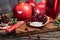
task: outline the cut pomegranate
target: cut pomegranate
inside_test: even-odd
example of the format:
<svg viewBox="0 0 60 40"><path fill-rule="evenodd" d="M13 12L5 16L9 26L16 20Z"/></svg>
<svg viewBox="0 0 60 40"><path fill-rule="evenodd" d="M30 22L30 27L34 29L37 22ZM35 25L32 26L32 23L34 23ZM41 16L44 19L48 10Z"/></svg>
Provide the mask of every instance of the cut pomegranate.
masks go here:
<svg viewBox="0 0 60 40"><path fill-rule="evenodd" d="M27 24L31 26L35 26L36 24L37 28L39 26L44 26L48 23L49 23L49 17L41 14L35 14L32 18L26 21ZM30 23L34 24L35 25L30 25ZM36 23L31 23L34 22ZM40 25L40 24L41 24L42 25Z"/></svg>
<svg viewBox="0 0 60 40"><path fill-rule="evenodd" d="M6 24L10 22L10 19L4 14L2 14L1 17L1 22Z"/></svg>

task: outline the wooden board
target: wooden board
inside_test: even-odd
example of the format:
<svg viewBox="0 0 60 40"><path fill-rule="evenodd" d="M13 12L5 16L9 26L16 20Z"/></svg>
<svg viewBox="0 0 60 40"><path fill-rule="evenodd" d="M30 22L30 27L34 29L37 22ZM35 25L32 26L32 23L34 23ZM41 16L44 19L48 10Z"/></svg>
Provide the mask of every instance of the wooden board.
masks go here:
<svg viewBox="0 0 60 40"><path fill-rule="evenodd" d="M26 36L36 34L40 33L53 31L60 30L60 28L59 30L57 26L56 25L55 27L53 23L49 23L45 26L40 28L36 28L26 25L26 23L24 24L18 28L16 28L16 36L21 37L22 36Z"/></svg>
<svg viewBox="0 0 60 40"><path fill-rule="evenodd" d="M31 27L26 25L26 23L24 24L18 28L16 28L16 36L20 37L21 36L26 36L36 34L47 32L55 31L60 30L60 28L59 30L57 26L53 26L55 25L53 23L49 23L45 26L41 28L37 28ZM56 19L56 20L60 18L60 13L57 18ZM26 27L28 30L25 30ZM49 20L52 21L52 19Z"/></svg>
<svg viewBox="0 0 60 40"><path fill-rule="evenodd" d="M26 36L34 34L36 34L40 33L53 31L60 30L60 29L57 28L57 26L54 26L53 23L49 23L45 26L41 28L37 28L31 27L26 25L26 23L24 24L18 28L16 28L16 36L20 36L18 37L22 36ZM5 30L0 30L0 33L5 35L5 33L6 35ZM11 15L13 14L11 13L7 13L9 14L5 14L9 17L12 17ZM25 30L26 27L28 30ZM60 14L59 17L60 19ZM58 18L57 17L57 19L58 19Z"/></svg>

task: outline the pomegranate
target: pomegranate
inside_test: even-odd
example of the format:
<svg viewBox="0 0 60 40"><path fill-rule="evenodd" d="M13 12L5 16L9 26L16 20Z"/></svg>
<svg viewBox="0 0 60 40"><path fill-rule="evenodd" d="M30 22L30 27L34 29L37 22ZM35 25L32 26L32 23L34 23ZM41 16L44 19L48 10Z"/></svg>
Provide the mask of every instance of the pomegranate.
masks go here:
<svg viewBox="0 0 60 40"><path fill-rule="evenodd" d="M32 15L34 15L34 14L33 10L36 5L36 4L35 0L27 0L26 4L27 2L32 8Z"/></svg>
<svg viewBox="0 0 60 40"><path fill-rule="evenodd" d="M45 15L45 4L46 0L42 0L42 2L41 2L37 5L35 6L34 11L35 15L37 12L39 14L40 13L44 15Z"/></svg>
<svg viewBox="0 0 60 40"><path fill-rule="evenodd" d="M1 17L1 22L5 24L7 24L12 20L8 19L10 18L8 17L4 14L2 14Z"/></svg>
<svg viewBox="0 0 60 40"><path fill-rule="evenodd" d="M42 13L38 14L35 14L34 17L33 15L31 19L27 20L26 21L27 24L31 26L37 26L38 27L39 26L43 26L47 24L48 22L49 24L49 17L46 16L41 14ZM41 24L42 25L40 25L40 24Z"/></svg>
<svg viewBox="0 0 60 40"><path fill-rule="evenodd" d="M20 1L20 3L16 4L13 9L13 15L19 20L25 20L31 18L32 14L32 7L26 3Z"/></svg>
<svg viewBox="0 0 60 40"><path fill-rule="evenodd" d="M27 2L25 3L27 3L33 7L34 8L36 4L35 0L27 0Z"/></svg>

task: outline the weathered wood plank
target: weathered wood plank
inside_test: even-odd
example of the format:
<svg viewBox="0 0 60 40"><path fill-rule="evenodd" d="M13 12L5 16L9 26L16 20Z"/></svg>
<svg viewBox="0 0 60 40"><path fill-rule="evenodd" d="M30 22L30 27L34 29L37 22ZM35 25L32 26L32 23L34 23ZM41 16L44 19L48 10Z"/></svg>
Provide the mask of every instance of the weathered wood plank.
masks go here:
<svg viewBox="0 0 60 40"><path fill-rule="evenodd" d="M49 23L45 27L42 28L34 28L26 25L26 24L24 24L22 26L20 26L21 27L16 29L16 34L17 34L17 36L26 36L26 35L39 34L39 33L43 33L43 32L51 32L52 31L60 30L60 29L58 29L58 27L57 26L54 26L54 24L53 23ZM60 12L58 16L56 19L60 19ZM28 28L28 31L27 30L25 30L25 28ZM21 31L20 29L22 29ZM24 30L23 32L22 30ZM30 30L29 30L30 29ZM25 31L25 32L24 32Z"/></svg>

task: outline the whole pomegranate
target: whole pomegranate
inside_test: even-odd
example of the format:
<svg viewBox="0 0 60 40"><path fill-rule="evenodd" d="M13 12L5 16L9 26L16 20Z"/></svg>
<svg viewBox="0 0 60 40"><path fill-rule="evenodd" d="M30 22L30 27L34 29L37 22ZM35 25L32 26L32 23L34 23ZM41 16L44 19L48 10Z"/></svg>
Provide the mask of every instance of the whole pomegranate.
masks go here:
<svg viewBox="0 0 60 40"><path fill-rule="evenodd" d="M32 8L29 4L22 2L17 4L16 4L13 9L13 15L19 20L25 20L31 18L32 14Z"/></svg>
<svg viewBox="0 0 60 40"><path fill-rule="evenodd" d="M32 15L34 15L34 11L33 10L36 5L36 4L35 0L27 0L26 4L27 2L32 8Z"/></svg>
<svg viewBox="0 0 60 40"><path fill-rule="evenodd" d="M36 4L35 0L27 0L27 2L25 3L27 3L33 7L34 8Z"/></svg>
<svg viewBox="0 0 60 40"><path fill-rule="evenodd" d="M34 7L34 11L35 15L37 12L39 14L40 13L44 15L45 15L45 0L41 0L43 1L39 3L39 4Z"/></svg>

